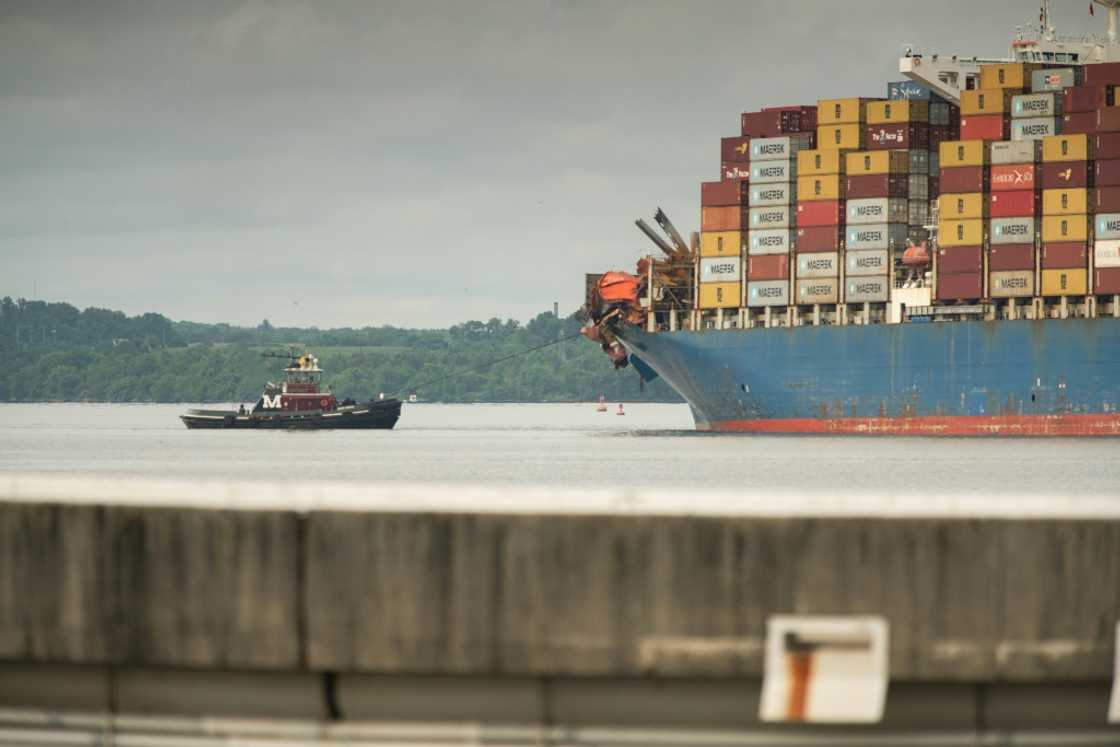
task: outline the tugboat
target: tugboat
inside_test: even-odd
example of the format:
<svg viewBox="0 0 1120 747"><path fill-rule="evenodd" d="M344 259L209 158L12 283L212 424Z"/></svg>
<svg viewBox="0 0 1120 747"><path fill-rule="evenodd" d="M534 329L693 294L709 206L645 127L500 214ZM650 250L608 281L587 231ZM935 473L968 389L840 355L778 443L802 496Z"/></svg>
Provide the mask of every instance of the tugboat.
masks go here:
<svg viewBox="0 0 1120 747"><path fill-rule="evenodd" d="M286 380L281 384L267 382L261 397L250 412L242 406L239 410L214 410L192 409L180 417L187 428L356 429L392 429L399 418L402 405L401 400L380 398L360 404L348 399L338 402L332 392L320 390L321 371L318 359L309 353L297 355L291 350L288 355L265 352L264 357L286 358L290 362L284 370Z"/></svg>

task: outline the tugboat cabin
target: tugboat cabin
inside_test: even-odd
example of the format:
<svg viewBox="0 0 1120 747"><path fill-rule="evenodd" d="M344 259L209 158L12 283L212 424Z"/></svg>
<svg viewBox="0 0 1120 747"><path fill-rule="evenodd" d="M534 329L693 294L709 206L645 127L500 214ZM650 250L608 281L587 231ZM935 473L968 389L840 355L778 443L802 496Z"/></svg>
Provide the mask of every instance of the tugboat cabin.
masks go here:
<svg viewBox="0 0 1120 747"><path fill-rule="evenodd" d="M286 412L321 411L332 411L337 409L337 400L331 392L321 392L320 388L322 372L317 358L309 354L292 358L290 365L285 368L285 381L279 386L271 382L267 384L261 399L254 411L265 410L278 410Z"/></svg>

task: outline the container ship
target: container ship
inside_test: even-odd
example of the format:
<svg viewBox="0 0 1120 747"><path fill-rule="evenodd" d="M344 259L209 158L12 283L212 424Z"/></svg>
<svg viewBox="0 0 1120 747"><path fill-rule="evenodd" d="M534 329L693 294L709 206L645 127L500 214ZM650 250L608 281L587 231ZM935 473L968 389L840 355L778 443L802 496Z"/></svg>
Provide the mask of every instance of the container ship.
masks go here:
<svg viewBox="0 0 1120 747"><path fill-rule="evenodd" d="M911 47L899 61L903 80L886 83L885 96L824 98L814 104L771 107L741 114L740 133L721 140L721 179L700 184L700 230L686 242L660 210L655 217L662 231L637 221L660 252L640 259L636 273L588 274L586 336L601 345L618 368L632 363L645 381L661 377L687 400L699 430L793 433L1026 436L1120 436L1120 47L1117 43L1118 0L1093 0L1108 22L1107 37L1057 36L1044 1L1038 25L1014 36L1009 59L937 55Z"/></svg>

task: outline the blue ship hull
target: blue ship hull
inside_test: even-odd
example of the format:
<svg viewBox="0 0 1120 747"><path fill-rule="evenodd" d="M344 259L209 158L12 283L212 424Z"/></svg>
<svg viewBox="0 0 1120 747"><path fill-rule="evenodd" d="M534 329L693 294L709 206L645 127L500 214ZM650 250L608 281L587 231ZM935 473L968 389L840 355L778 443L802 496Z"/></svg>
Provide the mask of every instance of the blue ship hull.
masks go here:
<svg viewBox="0 0 1120 747"><path fill-rule="evenodd" d="M927 323L648 333L629 325L616 330L627 350L664 379L690 404L698 429L757 432L970 435L1120 436L1120 319L1099 319Z"/></svg>

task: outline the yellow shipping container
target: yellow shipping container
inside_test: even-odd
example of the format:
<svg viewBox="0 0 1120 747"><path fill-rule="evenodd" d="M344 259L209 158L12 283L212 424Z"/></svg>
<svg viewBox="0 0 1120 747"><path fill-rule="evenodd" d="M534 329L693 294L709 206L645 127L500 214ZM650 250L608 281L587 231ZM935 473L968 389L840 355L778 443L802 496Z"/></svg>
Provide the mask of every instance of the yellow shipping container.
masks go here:
<svg viewBox="0 0 1120 747"><path fill-rule="evenodd" d="M1035 63L1001 63L999 64L984 64L980 66L980 89L994 88L1017 89L1025 89L1031 86L1031 73L1040 66Z"/></svg>
<svg viewBox="0 0 1120 747"><path fill-rule="evenodd" d="M988 216L989 201L986 193L951 193L941 194L938 198L939 215L941 220L945 221L981 219Z"/></svg>
<svg viewBox="0 0 1120 747"><path fill-rule="evenodd" d="M1078 215L1054 215L1042 217L1042 242L1078 242L1087 241L1089 233L1089 220L1086 214Z"/></svg>
<svg viewBox="0 0 1120 747"><path fill-rule="evenodd" d="M699 308L705 309L718 308L736 308L740 306L741 298L741 283L725 282L721 283L700 283Z"/></svg>
<svg viewBox="0 0 1120 747"><path fill-rule="evenodd" d="M844 151L833 148L820 148L822 149L804 150L799 151L797 155L797 175L802 176L837 174L844 174Z"/></svg>
<svg viewBox="0 0 1120 747"><path fill-rule="evenodd" d="M840 99L824 99L818 101L817 125L834 125L866 122L866 107L869 102L876 99L860 98L844 98Z"/></svg>
<svg viewBox="0 0 1120 747"><path fill-rule="evenodd" d="M939 165L942 169L951 167L966 166L981 166L987 164L989 152L985 140L962 140L960 141L943 141L939 147Z"/></svg>
<svg viewBox="0 0 1120 747"><path fill-rule="evenodd" d="M1043 162L1083 161L1089 159L1091 154L1091 142L1088 134L1050 135L1043 138L1042 155Z"/></svg>
<svg viewBox="0 0 1120 747"><path fill-rule="evenodd" d="M823 125L817 127L817 145L821 148L832 148L858 150L864 147L865 128L860 124L842 124L838 125Z"/></svg>
<svg viewBox="0 0 1120 747"><path fill-rule="evenodd" d="M843 199L845 182L843 176L836 174L834 175L806 176L799 176L797 180L797 195L799 201L828 200L834 200Z"/></svg>
<svg viewBox="0 0 1120 747"><path fill-rule="evenodd" d="M961 91L960 104L960 111L963 116L985 115L992 114L1002 114L1010 112L1012 96L1016 95L1018 91L1003 89L980 89Z"/></svg>
<svg viewBox="0 0 1120 747"><path fill-rule="evenodd" d="M868 124L881 124L915 122L927 122L929 118L929 102L920 100L891 100L889 101L871 101L866 106L866 120Z"/></svg>
<svg viewBox="0 0 1120 747"><path fill-rule="evenodd" d="M984 225L985 221L981 219L970 219L968 220L940 220L938 228L938 245L943 247L956 246L977 246L983 244Z"/></svg>
<svg viewBox="0 0 1120 747"><path fill-rule="evenodd" d="M701 232L700 256L740 256L743 244L743 233L739 231L714 231L710 232Z"/></svg>
<svg viewBox="0 0 1120 747"><path fill-rule="evenodd" d="M1092 197L1091 190L1083 188L1075 189L1042 189L1043 216L1051 216L1085 214L1089 212L1089 207Z"/></svg>
<svg viewBox="0 0 1120 747"><path fill-rule="evenodd" d="M1087 269L1052 269L1041 271L1041 296L1070 296L1087 295Z"/></svg>
<svg viewBox="0 0 1120 747"><path fill-rule="evenodd" d="M877 151L859 151L849 152L846 156L846 167L848 175L867 175L897 173L906 173L909 169L909 152L904 150L881 150Z"/></svg>

